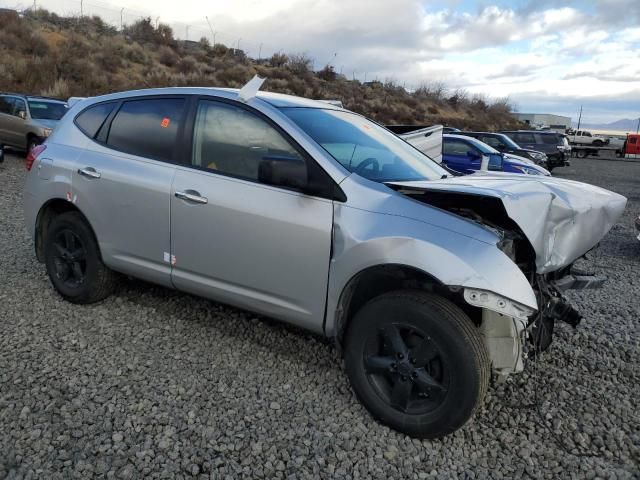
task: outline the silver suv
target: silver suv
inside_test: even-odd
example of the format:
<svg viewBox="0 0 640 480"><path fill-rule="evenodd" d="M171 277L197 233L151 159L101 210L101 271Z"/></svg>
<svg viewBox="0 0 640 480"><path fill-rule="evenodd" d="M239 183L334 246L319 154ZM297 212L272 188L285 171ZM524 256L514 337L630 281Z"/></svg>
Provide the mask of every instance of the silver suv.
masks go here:
<svg viewBox="0 0 640 480"><path fill-rule="evenodd" d="M627 199L598 187L552 178L493 173L456 177L392 133L364 117L333 105L284 95L204 88L170 88L120 93L83 100L74 105L48 140L30 153L24 201L27 226L34 240L37 258L44 263L53 286L68 301L84 304L99 301L113 292L121 273L280 319L334 339L344 357L346 370L356 395L375 418L396 429L416 437L440 437L464 425L482 401L492 372L505 375L523 370L523 350L547 348L555 320L564 320L576 326L580 316L561 295L564 288L599 285L599 278L571 271L573 262L594 246L622 213Z"/></svg>
<svg viewBox="0 0 640 480"><path fill-rule="evenodd" d="M68 110L65 102L44 97L4 93L0 93L0 151L6 146L14 148L28 152L33 147L43 142L51 133L58 122Z"/></svg>

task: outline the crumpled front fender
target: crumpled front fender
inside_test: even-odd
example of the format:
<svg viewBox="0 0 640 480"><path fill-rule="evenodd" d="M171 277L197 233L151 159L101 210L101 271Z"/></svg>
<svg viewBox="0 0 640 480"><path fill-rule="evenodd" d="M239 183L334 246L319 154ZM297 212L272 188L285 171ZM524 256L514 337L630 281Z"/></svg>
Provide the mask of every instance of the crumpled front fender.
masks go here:
<svg viewBox="0 0 640 480"><path fill-rule="evenodd" d="M536 297L531 286L523 273L496 245L499 239L496 234L494 242L486 242L430 224L404 217L365 211L344 206L337 206L334 215L334 250L330 268L330 272L325 333L330 337L336 333L336 313L342 293L352 279L359 273L371 267L385 265L403 265L425 272L444 285L470 288L490 291L533 309L537 309Z"/></svg>

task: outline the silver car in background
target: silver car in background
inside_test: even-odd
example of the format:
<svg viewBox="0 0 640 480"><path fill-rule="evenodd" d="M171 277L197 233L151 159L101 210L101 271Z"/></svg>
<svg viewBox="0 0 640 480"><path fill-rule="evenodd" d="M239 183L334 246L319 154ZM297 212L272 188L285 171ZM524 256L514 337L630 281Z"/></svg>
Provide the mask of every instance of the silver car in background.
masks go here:
<svg viewBox="0 0 640 480"><path fill-rule="evenodd" d="M346 370L356 395L375 418L398 430L417 437L440 437L461 427L481 404L492 371L504 376L522 370L525 348L546 349L556 320L577 324L580 317L561 294L565 288L597 285L601 279L571 270L574 261L596 245L624 210L626 198L594 186L559 179L495 173L457 177L384 128L362 116L333 105L284 95L204 88L169 88L127 92L86 99L75 104L49 139L30 153L24 200L27 227L34 240L37 258L45 264L52 284L62 297L74 303L95 303L111 294L121 273L274 317L334 339L344 357Z"/></svg>
<svg viewBox="0 0 640 480"><path fill-rule="evenodd" d="M65 102L45 97L5 93L0 93L0 149L6 146L27 152L35 146L40 144L50 135L57 124L67 111L67 106Z"/></svg>

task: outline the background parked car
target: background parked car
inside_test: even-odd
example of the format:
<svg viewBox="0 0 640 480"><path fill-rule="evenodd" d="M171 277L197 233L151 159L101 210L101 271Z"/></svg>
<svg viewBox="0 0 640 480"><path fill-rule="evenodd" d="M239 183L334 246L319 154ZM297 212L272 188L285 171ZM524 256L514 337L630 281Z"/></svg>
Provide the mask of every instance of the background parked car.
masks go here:
<svg viewBox="0 0 640 480"><path fill-rule="evenodd" d="M536 175L551 175L547 170L526 159L508 154L504 154L490 146L474 138L462 135L445 134L443 138L443 163L452 170L465 174L469 174L481 169L483 157L488 157L488 169L494 171L502 171L506 172Z"/></svg>
<svg viewBox="0 0 640 480"><path fill-rule="evenodd" d="M539 151L522 148L508 136L502 133L488 132L461 132L458 134L473 137L503 153L509 153L532 160L535 163L545 168L547 163L547 155L544 153Z"/></svg>
<svg viewBox="0 0 640 480"><path fill-rule="evenodd" d="M547 170L552 171L555 167L569 166L570 162L571 148L565 135L557 132L549 131L516 130L518 131L501 131L523 148L530 149L542 152L547 155Z"/></svg>
<svg viewBox="0 0 640 480"><path fill-rule="evenodd" d="M28 152L32 147L40 144L50 135L59 120L63 117L67 110L66 102L44 97L5 93L1 93L0 98L0 147L7 146Z"/></svg>

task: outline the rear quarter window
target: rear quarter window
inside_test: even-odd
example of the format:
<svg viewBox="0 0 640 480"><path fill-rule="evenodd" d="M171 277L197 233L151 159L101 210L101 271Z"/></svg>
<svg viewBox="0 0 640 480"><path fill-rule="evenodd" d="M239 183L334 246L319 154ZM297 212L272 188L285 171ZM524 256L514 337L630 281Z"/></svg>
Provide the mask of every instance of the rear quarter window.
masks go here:
<svg viewBox="0 0 640 480"><path fill-rule="evenodd" d="M93 139L115 106L115 103L105 103L92 106L86 109L76 116L75 122L78 127L83 133Z"/></svg>
<svg viewBox="0 0 640 480"><path fill-rule="evenodd" d="M534 135L530 133L517 133L513 135L515 141L519 144L534 144L538 143Z"/></svg>
<svg viewBox="0 0 640 480"><path fill-rule="evenodd" d="M167 161L172 161L178 132L183 115L185 103L185 98L162 98L160 99L153 99L131 100L124 102L111 123L107 139L107 145L117 150L128 153L149 158Z"/></svg>

